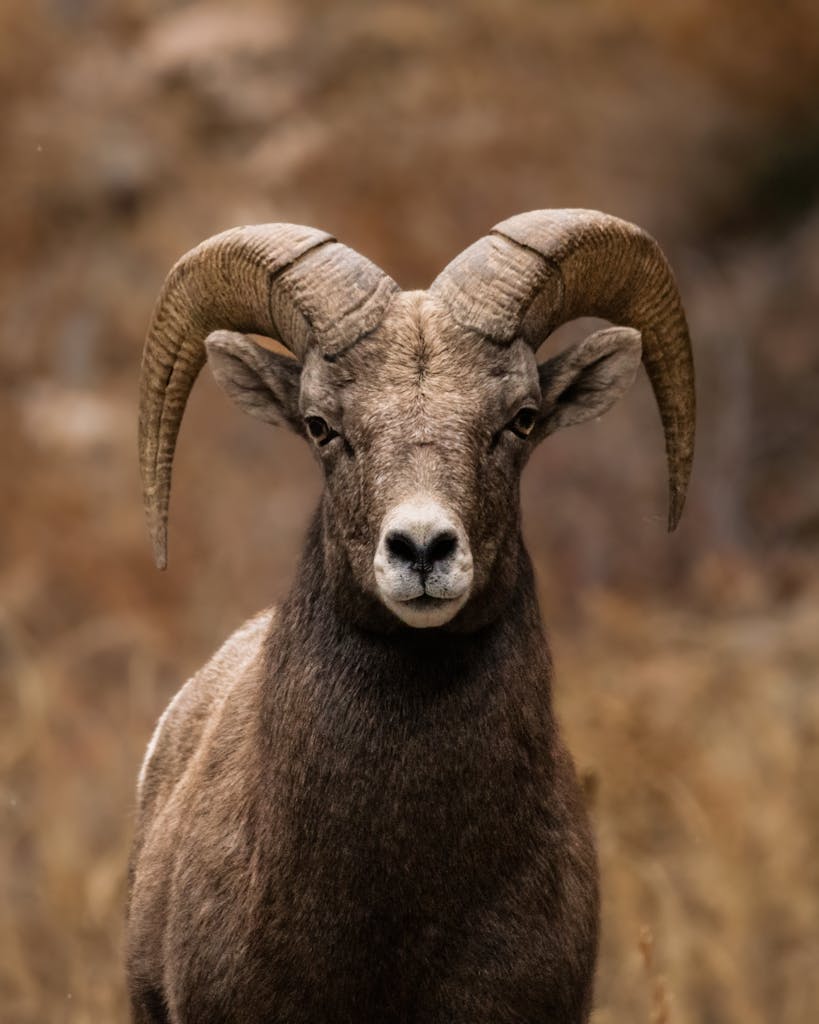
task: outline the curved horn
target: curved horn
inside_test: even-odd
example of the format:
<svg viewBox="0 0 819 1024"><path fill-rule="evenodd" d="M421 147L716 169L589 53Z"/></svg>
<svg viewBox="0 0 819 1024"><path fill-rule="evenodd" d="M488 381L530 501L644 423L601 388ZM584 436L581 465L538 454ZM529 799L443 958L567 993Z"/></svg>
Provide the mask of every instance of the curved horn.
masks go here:
<svg viewBox="0 0 819 1024"><path fill-rule="evenodd" d="M492 231L455 258L438 277L431 287L462 326L478 331L505 345L522 336L535 350L556 327L579 316L597 316L641 331L644 360L664 427L669 476L669 531L675 528L682 512L693 460L695 421L695 397L693 360L685 316L673 275L656 241L635 225L596 211L566 209L535 211L515 216L495 226Z"/></svg>
<svg viewBox="0 0 819 1024"><path fill-rule="evenodd" d="M170 271L155 307L143 351L139 403L139 453L144 500L157 568L164 569L167 563L167 519L173 458L177 436L188 396L205 359L204 341L214 330L225 329L274 337L301 359L313 343L330 359L377 326L398 286L375 265L320 230L289 224L273 224L236 228L210 238L183 256Z"/></svg>

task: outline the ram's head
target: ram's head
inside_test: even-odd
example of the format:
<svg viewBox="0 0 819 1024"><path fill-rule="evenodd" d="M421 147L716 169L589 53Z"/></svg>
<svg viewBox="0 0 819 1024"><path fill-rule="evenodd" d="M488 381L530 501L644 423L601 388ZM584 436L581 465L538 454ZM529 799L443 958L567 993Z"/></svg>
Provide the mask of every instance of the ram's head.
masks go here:
<svg viewBox="0 0 819 1024"><path fill-rule="evenodd" d="M642 359L652 384L665 431L670 483L669 526L674 528L682 511L693 455L694 417L693 367L686 323L674 279L655 240L631 224L590 210L531 211L503 222L456 258L424 292L404 292L373 264L321 231L285 224L238 228L209 239L183 257L171 271L157 304L144 351L140 404L140 453L145 499L157 565L165 567L168 502L174 448L187 397L206 356L221 387L253 416L290 427L309 441L324 468L322 535L327 563L362 600L412 626L443 626L464 609L461 621L478 621L509 594L518 574L518 475L534 445L556 429L601 414L628 388ZM536 350L557 326L580 316L603 317L615 325L538 364ZM270 352L244 335L266 335L282 343L296 359Z"/></svg>

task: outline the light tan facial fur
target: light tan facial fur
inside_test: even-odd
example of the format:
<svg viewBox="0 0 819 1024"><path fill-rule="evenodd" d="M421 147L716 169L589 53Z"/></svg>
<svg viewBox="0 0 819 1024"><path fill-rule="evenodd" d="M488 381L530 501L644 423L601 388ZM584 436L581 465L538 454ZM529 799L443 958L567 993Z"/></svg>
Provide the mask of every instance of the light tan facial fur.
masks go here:
<svg viewBox="0 0 819 1024"><path fill-rule="evenodd" d="M212 367L221 388L253 415L293 427L311 442L325 476L323 523L336 564L351 575L358 590L377 600L404 624L418 628L444 626L471 603L498 605L509 582L501 557L519 525L519 474L534 446L553 429L599 414L630 385L640 360L639 334L620 327L601 332L539 366L531 348L522 339L503 345L458 324L434 296L424 292L397 293L377 330L331 358L316 348L308 351L299 377L294 361L268 353L239 335L220 332L206 342ZM308 426L321 422L323 434L313 439ZM528 417L527 432L520 429L520 417Z"/></svg>
<svg viewBox="0 0 819 1024"><path fill-rule="evenodd" d="M378 330L332 362L311 351L302 374L300 406L304 416L321 416L339 436L316 449L325 471L328 512L358 582L405 622L417 626L440 625L452 618L470 596L488 587L496 558L518 517L517 478L530 450L530 442L505 429L522 407L540 408L541 394L535 357L523 342L504 347L458 327L432 297L420 292L398 294ZM426 584L391 558L385 542L392 530L427 541L442 532L451 534L456 544L445 566L434 565Z"/></svg>

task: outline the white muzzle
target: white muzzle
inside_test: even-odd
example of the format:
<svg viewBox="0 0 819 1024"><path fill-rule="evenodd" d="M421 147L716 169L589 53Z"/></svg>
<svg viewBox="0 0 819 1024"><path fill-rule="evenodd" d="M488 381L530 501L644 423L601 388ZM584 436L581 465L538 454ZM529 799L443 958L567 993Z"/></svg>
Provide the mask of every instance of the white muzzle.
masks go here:
<svg viewBox="0 0 819 1024"><path fill-rule="evenodd" d="M468 599L473 579L473 562L468 539L459 518L446 510L435 500L425 495L418 495L395 506L385 516L374 560L374 571L379 594L385 605L406 624L418 628L427 628L443 625L454 617Z"/></svg>

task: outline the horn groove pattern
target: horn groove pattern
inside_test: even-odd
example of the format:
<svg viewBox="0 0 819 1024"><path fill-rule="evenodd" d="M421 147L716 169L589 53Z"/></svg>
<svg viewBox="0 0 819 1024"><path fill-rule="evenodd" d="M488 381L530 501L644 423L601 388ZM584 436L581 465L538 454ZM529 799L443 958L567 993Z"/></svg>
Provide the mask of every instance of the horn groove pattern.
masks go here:
<svg viewBox="0 0 819 1024"><path fill-rule="evenodd" d="M144 501L157 567L163 570L167 563L167 520L173 459L178 433L189 394L206 358L204 341L217 328L275 337L301 361L312 344L331 357L377 327L398 286L373 264L323 231L287 223L235 228L206 240L182 257L170 271L156 304L143 351L139 403L139 452Z"/></svg>
<svg viewBox="0 0 819 1024"><path fill-rule="evenodd" d="M436 279L431 290L441 299L459 323L507 345L520 336L535 350L559 325L581 316L596 316L642 332L643 361L652 386L664 428L669 476L669 530L675 529L683 509L693 459L695 424L695 399L693 357L684 313L674 277L656 241L639 227L593 210L538 210L509 218L453 260Z"/></svg>

